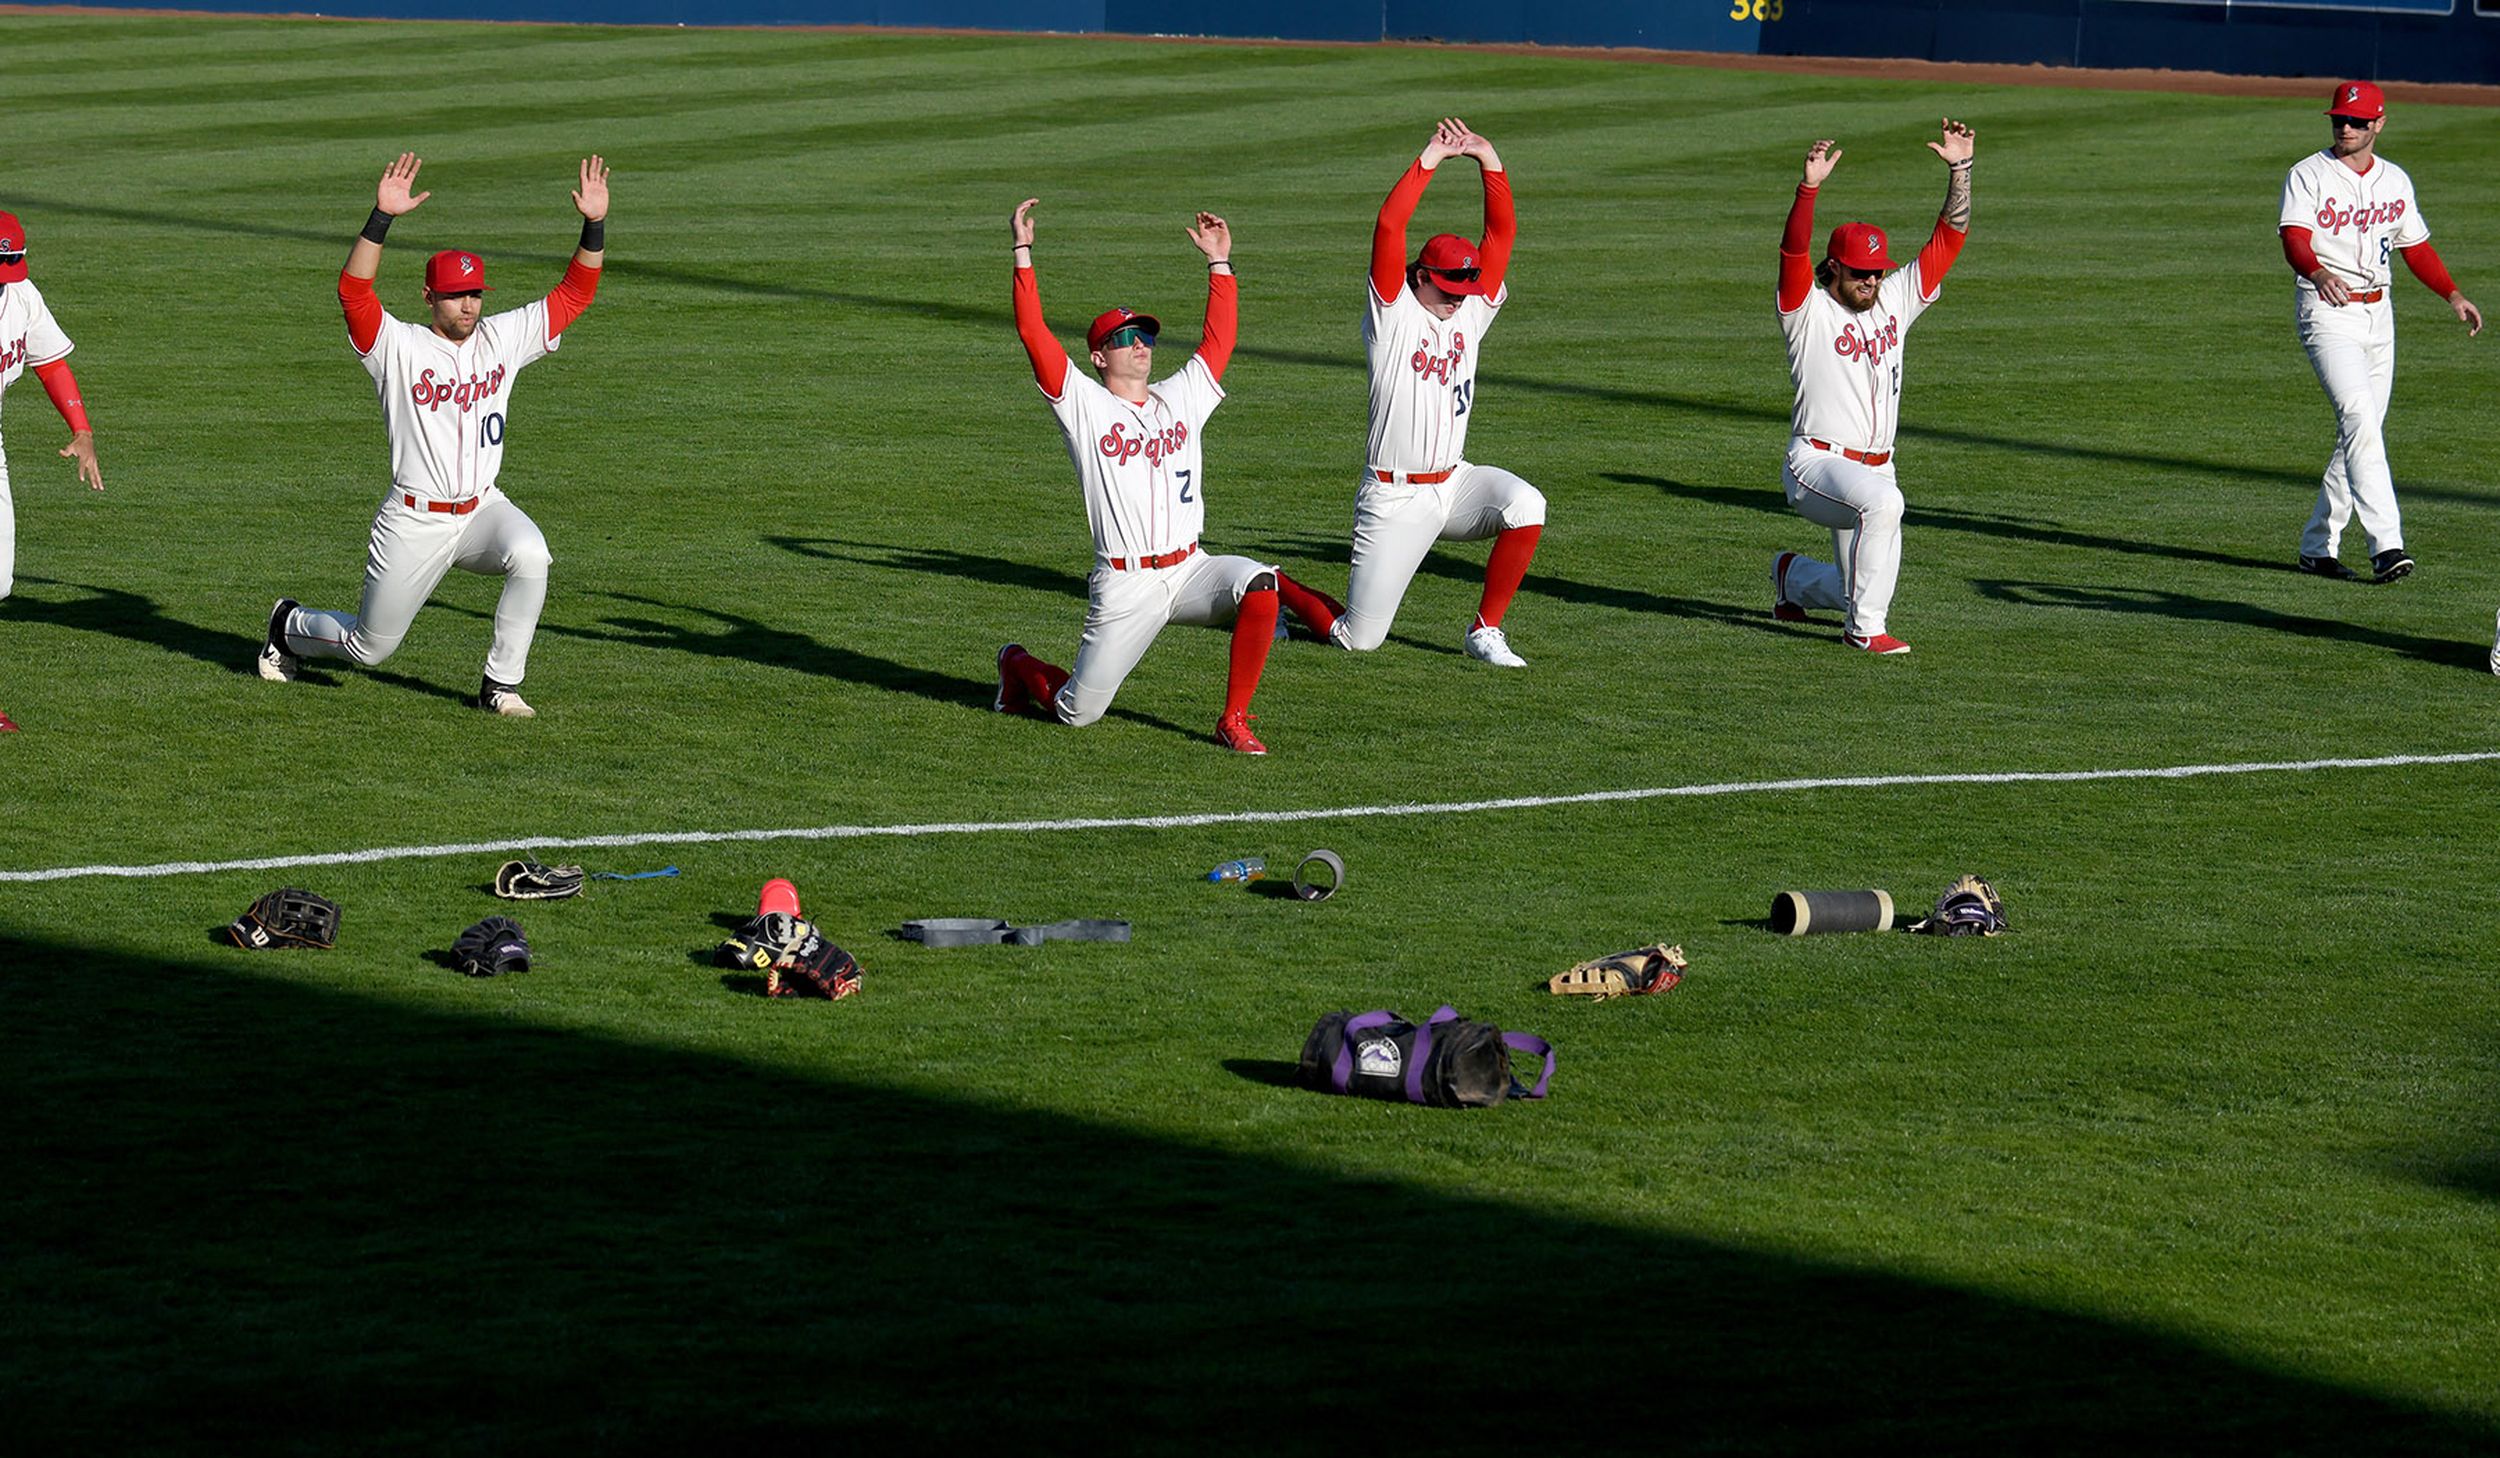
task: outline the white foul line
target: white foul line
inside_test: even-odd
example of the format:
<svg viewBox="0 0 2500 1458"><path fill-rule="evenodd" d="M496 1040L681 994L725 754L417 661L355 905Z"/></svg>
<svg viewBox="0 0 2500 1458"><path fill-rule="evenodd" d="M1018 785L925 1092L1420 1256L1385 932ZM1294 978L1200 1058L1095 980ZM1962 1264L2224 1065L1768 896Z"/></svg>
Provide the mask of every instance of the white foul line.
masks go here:
<svg viewBox="0 0 2500 1458"><path fill-rule="evenodd" d="M563 849L611 849L643 846L1118 829L1160 829L1455 814L1675 798L1839 789L2112 781L2467 764L2500 760L2500 751L2065 771L1981 772L1824 777L1657 787L1468 801L1049 820L832 826L800 828L658 832L376 848L354 851L210 861L177 861L135 866L95 865L0 871L0 883L32 883L88 877L144 878L250 870L261 871L425 858Z"/></svg>

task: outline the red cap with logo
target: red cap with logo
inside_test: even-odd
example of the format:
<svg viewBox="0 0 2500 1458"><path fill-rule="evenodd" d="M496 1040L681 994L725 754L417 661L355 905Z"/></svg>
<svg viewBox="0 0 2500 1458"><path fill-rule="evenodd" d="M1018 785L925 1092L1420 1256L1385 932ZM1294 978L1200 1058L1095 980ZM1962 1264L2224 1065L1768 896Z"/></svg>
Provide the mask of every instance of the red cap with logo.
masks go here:
<svg viewBox="0 0 2500 1458"><path fill-rule="evenodd" d="M1089 327L1087 337L1089 351L1101 351L1109 336L1120 328L1135 325L1150 334L1160 334L1160 322L1153 316L1139 313L1124 307L1116 307L1096 317Z"/></svg>
<svg viewBox="0 0 2500 1458"><path fill-rule="evenodd" d="M19 219L12 213L0 211L0 284L24 281L28 277L24 258L25 246L25 234Z"/></svg>
<svg viewBox="0 0 2500 1458"><path fill-rule="evenodd" d="M1898 266L1887 254L1887 239L1882 230L1870 224L1853 222L1836 227L1830 236L1827 248L1827 259L1840 265L1862 271L1892 270Z"/></svg>
<svg viewBox="0 0 2500 1458"><path fill-rule="evenodd" d="M2385 115L2385 100L2383 90L2375 84L2363 81L2350 81L2338 84L2331 96L2327 114L2352 116L2377 120Z"/></svg>
<svg viewBox="0 0 2500 1458"><path fill-rule="evenodd" d="M430 293L453 294L487 290L491 287L484 282L483 262L476 255L458 250L449 250L435 254L428 262L425 275L425 287Z"/></svg>
<svg viewBox="0 0 2500 1458"><path fill-rule="evenodd" d="M1428 240L1418 257L1416 266L1435 274L1434 282L1443 292L1455 295L1479 295L1487 292L1480 274L1479 250L1474 242L1458 235L1442 234Z"/></svg>

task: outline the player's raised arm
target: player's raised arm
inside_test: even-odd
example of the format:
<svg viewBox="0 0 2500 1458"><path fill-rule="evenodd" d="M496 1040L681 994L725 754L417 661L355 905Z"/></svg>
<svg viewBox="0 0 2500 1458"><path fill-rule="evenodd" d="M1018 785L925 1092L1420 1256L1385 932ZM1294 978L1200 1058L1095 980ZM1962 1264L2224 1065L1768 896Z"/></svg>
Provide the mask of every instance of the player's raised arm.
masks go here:
<svg viewBox="0 0 2500 1458"><path fill-rule="evenodd" d="M593 155L579 163L578 182L571 197L584 220L575 254L569 262L564 277L547 298L549 337L558 336L592 304L604 259L604 221L609 208L608 168L601 156Z"/></svg>
<svg viewBox="0 0 2500 1458"><path fill-rule="evenodd" d="M1036 228L1031 214L1039 198L1028 198L1018 205L1011 216L1012 294L1015 323L1038 384L1048 397L1056 402L1063 391L1070 357L1044 322L1032 254Z"/></svg>
<svg viewBox="0 0 2500 1458"><path fill-rule="evenodd" d="M1482 173L1484 219L1478 253L1481 280L1487 298L1498 298L1517 233L1514 201L1502 161L1492 144L1455 117L1444 124L1459 154L1477 160Z"/></svg>
<svg viewBox="0 0 2500 1458"><path fill-rule="evenodd" d="M1446 120L1437 125L1433 137L1395 185L1382 206L1376 220L1369 274L1375 296L1385 303L1395 299L1404 284L1407 257L1406 228L1438 164L1459 151L1452 141L1451 123Z"/></svg>
<svg viewBox="0 0 2500 1458"><path fill-rule="evenodd" d="M1209 289L1201 344L1196 353L1220 381L1237 337L1237 283L1228 260L1232 243L1227 222L1222 217L1201 211L1195 215L1195 224L1184 229L1191 242L1209 259Z"/></svg>
<svg viewBox="0 0 2500 1458"><path fill-rule="evenodd" d="M1802 176L1783 229L1779 250L1778 307L1782 313L1792 312L1803 303L1814 283L1814 269L1810 254L1816 196L1822 182L1831 174L1843 152L1832 139L1819 139L1810 144L1804 160Z"/></svg>
<svg viewBox="0 0 2500 1458"><path fill-rule="evenodd" d="M386 167L377 186L375 206L353 245L339 280L338 293L353 345L361 356L372 349L385 315L373 288L388 228L396 217L409 212L430 197L430 192L411 193L422 162L413 152L404 153Z"/></svg>
<svg viewBox="0 0 2500 1458"><path fill-rule="evenodd" d="M1926 143L1948 165L1948 188L1936 227L1916 260L1920 284L1926 296L1932 297L1952 265L1967 237L1972 215L1971 177L1975 153L1975 130L1948 117L1941 122L1940 141Z"/></svg>

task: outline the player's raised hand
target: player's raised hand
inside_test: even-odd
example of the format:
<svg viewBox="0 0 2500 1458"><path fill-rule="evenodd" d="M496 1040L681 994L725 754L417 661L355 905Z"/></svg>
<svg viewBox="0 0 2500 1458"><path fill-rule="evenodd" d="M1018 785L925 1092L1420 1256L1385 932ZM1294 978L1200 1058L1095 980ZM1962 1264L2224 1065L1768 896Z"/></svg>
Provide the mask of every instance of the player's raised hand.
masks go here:
<svg viewBox="0 0 2500 1458"><path fill-rule="evenodd" d="M1032 211L1038 204L1038 198L1027 198L1015 208L1011 217L1011 241L1013 247L1024 248L1032 246L1035 235L1035 227L1032 217Z"/></svg>
<svg viewBox="0 0 2500 1458"><path fill-rule="evenodd" d="M377 187L377 209L387 215L395 217L410 211L430 197L430 191L410 195L421 165L421 159L411 151L402 154L386 168Z"/></svg>
<svg viewBox="0 0 2500 1458"><path fill-rule="evenodd" d="M1835 168L1843 153L1833 139L1818 139L1810 145L1804 159L1803 184L1808 187L1819 187Z"/></svg>
<svg viewBox="0 0 2500 1458"><path fill-rule="evenodd" d="M1433 136L1423 148L1420 159L1427 167L1435 167L1442 161L1460 154L1464 128L1455 128L1451 120L1445 119L1437 124Z"/></svg>
<svg viewBox="0 0 2500 1458"><path fill-rule="evenodd" d="M609 207L608 168L601 156L594 155L580 162L578 187L572 192L572 199L577 209L587 221L602 221Z"/></svg>
<svg viewBox="0 0 2500 1458"><path fill-rule="evenodd" d="M93 490L102 492L104 485L91 431L79 431L74 433L69 444L57 452L61 457L76 459L78 478Z"/></svg>
<svg viewBox="0 0 2500 1458"><path fill-rule="evenodd" d="M1200 210L1195 216L1195 225L1184 229L1192 243L1213 263L1228 262L1231 243L1228 223L1222 217Z"/></svg>
<svg viewBox="0 0 2500 1458"><path fill-rule="evenodd" d="M1950 165L1958 165L1971 160L1975 152L1975 131L1966 125L1945 117L1941 123L1941 140L1926 144Z"/></svg>

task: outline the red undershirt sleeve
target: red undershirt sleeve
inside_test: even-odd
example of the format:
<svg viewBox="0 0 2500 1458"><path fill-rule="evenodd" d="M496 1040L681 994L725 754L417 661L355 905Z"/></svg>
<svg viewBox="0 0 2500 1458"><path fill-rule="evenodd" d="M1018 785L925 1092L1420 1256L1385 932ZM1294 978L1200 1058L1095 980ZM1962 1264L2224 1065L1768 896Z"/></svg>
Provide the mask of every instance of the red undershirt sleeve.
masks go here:
<svg viewBox="0 0 2500 1458"><path fill-rule="evenodd" d="M1967 239L1966 232L1954 228L1940 216L1933 233L1918 255L1916 261L1924 296L1933 299Z"/></svg>
<svg viewBox="0 0 2500 1458"><path fill-rule="evenodd" d="M1801 307L1813 284L1813 267L1809 254L1817 189L1800 184L1785 223L1781 240L1777 298L1779 310L1784 314Z"/></svg>
<svg viewBox="0 0 2500 1458"><path fill-rule="evenodd" d="M359 355L366 354L372 350L385 316L371 279L358 278L342 270L338 285L338 296L344 312L351 341Z"/></svg>
<svg viewBox="0 0 2500 1458"><path fill-rule="evenodd" d="M560 336L593 302L601 273L600 269L586 267L576 260L568 262L564 277L545 299L548 317L548 335L550 339Z"/></svg>
<svg viewBox="0 0 2500 1458"><path fill-rule="evenodd" d="M1394 300L1403 286L1406 266L1406 228L1433 174L1417 159L1395 185L1378 213L1372 246L1370 280L1375 297L1385 304Z"/></svg>
<svg viewBox="0 0 2500 1458"><path fill-rule="evenodd" d="M1029 267L1018 267L1013 270L1012 298L1017 331L1026 351L1038 385L1052 401L1061 398L1070 358L1044 321L1035 272ZM1211 328L1214 310L1211 287L1209 315ZM1227 355L1231 344L1226 340Z"/></svg>
<svg viewBox="0 0 2500 1458"><path fill-rule="evenodd" d="M2444 299L2457 292L2457 286L2428 240L2399 250L2412 273L2435 293Z"/></svg>
<svg viewBox="0 0 2500 1458"><path fill-rule="evenodd" d="M1506 171L1486 171L1483 175L1484 203L1484 229L1479 249L1479 263L1484 294L1489 299L1499 295L1517 233L1514 202Z"/></svg>
<svg viewBox="0 0 2500 1458"><path fill-rule="evenodd" d="M73 433L91 431L92 427L85 412L75 377L66 358L32 367L52 402Z"/></svg>
<svg viewBox="0 0 2500 1458"><path fill-rule="evenodd" d="M1196 353L1219 382L1226 368L1237 337L1237 280L1234 275L1210 273L1208 297L1201 344Z"/></svg>
<svg viewBox="0 0 2500 1458"><path fill-rule="evenodd" d="M2280 231L2283 249L2287 262L2300 277L2307 278L2315 274L2321 266L2313 247L2311 229L2286 225Z"/></svg>

